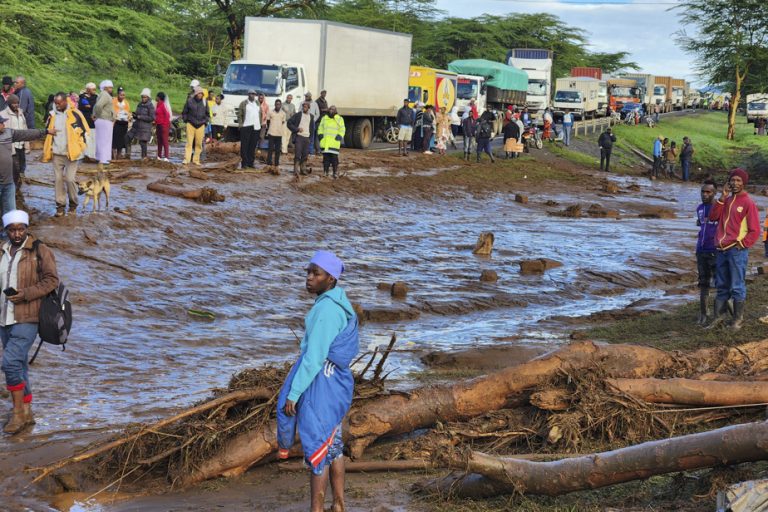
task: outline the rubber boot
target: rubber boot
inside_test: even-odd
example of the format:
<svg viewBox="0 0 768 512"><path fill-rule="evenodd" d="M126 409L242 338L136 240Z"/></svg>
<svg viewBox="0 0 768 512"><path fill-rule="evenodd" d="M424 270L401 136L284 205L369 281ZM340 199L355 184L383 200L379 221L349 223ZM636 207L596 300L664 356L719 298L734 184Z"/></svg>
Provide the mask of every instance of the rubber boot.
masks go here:
<svg viewBox="0 0 768 512"><path fill-rule="evenodd" d="M493 154L494 153L490 153L489 155L491 160L491 163L495 163L495 158Z"/></svg>
<svg viewBox="0 0 768 512"><path fill-rule="evenodd" d="M481 162L481 158L479 153L476 157L476 163L480 163Z"/></svg>
<svg viewBox="0 0 768 512"><path fill-rule="evenodd" d="M27 426L33 425L37 422L35 422L31 407L31 403L23 403L23 409L24 419Z"/></svg>
<svg viewBox="0 0 768 512"><path fill-rule="evenodd" d="M455 142L455 140L451 139L450 143L452 147L452 149L457 150L458 148Z"/></svg>
<svg viewBox="0 0 768 512"><path fill-rule="evenodd" d="M294 160L293 169L294 174L297 175L299 174L299 162Z"/></svg>
<svg viewBox="0 0 768 512"><path fill-rule="evenodd" d="M332 168L332 177L334 180L338 178L338 165L333 165Z"/></svg>
<svg viewBox="0 0 768 512"><path fill-rule="evenodd" d="M734 319L730 326L732 331L738 331L742 328L744 319L744 313L745 301L734 301Z"/></svg>
<svg viewBox="0 0 768 512"><path fill-rule="evenodd" d="M712 321L703 329L710 330L722 324L726 320L727 316L728 308L728 304L726 300L716 299L714 307L714 317Z"/></svg>
<svg viewBox="0 0 768 512"><path fill-rule="evenodd" d="M708 306L709 289L704 290L703 288L700 292L700 311L697 323L700 326L705 326L709 322L710 312Z"/></svg>
<svg viewBox="0 0 768 512"><path fill-rule="evenodd" d="M303 175L307 175L308 173L306 166L306 161L304 160L302 161L301 161L299 165L300 169L300 174Z"/></svg>
<svg viewBox="0 0 768 512"><path fill-rule="evenodd" d="M14 406L10 421L4 427L3 431L8 434L16 434L22 430L26 425L23 406L23 397L24 390L11 391Z"/></svg>

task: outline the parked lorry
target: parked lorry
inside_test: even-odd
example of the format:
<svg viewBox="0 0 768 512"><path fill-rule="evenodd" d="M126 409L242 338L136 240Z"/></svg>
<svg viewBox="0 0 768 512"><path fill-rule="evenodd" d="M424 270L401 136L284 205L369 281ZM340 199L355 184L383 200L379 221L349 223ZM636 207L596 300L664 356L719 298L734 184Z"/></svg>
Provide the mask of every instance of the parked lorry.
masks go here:
<svg viewBox="0 0 768 512"><path fill-rule="evenodd" d="M768 118L768 94L764 93L759 93L755 94L749 94L746 98L746 115L748 123L754 123L761 118Z"/></svg>
<svg viewBox="0 0 768 512"><path fill-rule="evenodd" d="M688 91L686 98L686 108L693 108L691 109L699 108L702 104L702 96L699 91L689 86Z"/></svg>
<svg viewBox="0 0 768 512"><path fill-rule="evenodd" d="M652 104L655 106L660 106L660 112L665 113L672 111L672 78L668 76L656 76L655 79L654 91L652 97Z"/></svg>
<svg viewBox="0 0 768 512"><path fill-rule="evenodd" d="M603 77L601 68L593 67L571 67L570 77L589 77L597 79L601 81Z"/></svg>
<svg viewBox="0 0 768 512"><path fill-rule="evenodd" d="M499 62L495 62L482 59L468 59L466 60L457 60L449 63L448 67L450 71L464 75L479 76L485 78L485 101L487 109L501 111L509 105L526 106L528 83L528 77L527 72Z"/></svg>
<svg viewBox="0 0 768 512"><path fill-rule="evenodd" d="M486 109L487 94L485 82L485 78L481 76L471 75L463 75L458 75L456 94L456 103L459 115L462 115L469 106L471 101L475 99L475 104L479 115L482 114Z"/></svg>
<svg viewBox="0 0 768 512"><path fill-rule="evenodd" d="M673 110L677 111L685 108L686 83L684 79L676 78L671 78L670 85L671 83L671 92L670 99Z"/></svg>
<svg viewBox="0 0 768 512"><path fill-rule="evenodd" d="M420 66L410 66L409 70L408 89L408 97L412 107L418 102L438 108L445 108L448 112L452 109L456 101L457 83L458 75L454 72Z"/></svg>
<svg viewBox="0 0 768 512"><path fill-rule="evenodd" d="M652 105L653 90L655 85L655 77L649 74L633 73L623 73L619 76L623 78L631 79L635 80L637 87L641 89L641 103L642 103L648 106Z"/></svg>
<svg viewBox="0 0 768 512"><path fill-rule="evenodd" d="M412 39L411 35L318 20L247 17L245 21L243 57L231 63L226 72L223 85L224 124L230 137L237 129L237 110L250 89L264 94L270 106L277 99L284 100L289 93L300 102L309 91L316 98L321 90L327 90L329 100L345 119L346 133L344 142L347 147L366 148L371 142L376 129L393 118L407 93Z"/></svg>
<svg viewBox="0 0 768 512"><path fill-rule="evenodd" d="M553 112L572 112L577 117L581 119L594 118L599 108L599 100L600 80L589 77L565 77L556 80L556 90L553 103Z"/></svg>
<svg viewBox="0 0 768 512"><path fill-rule="evenodd" d="M528 74L527 100L527 106L532 115L543 114L544 110L549 107L552 94L552 76L553 54L552 50L541 49L515 48L508 51L506 63L524 71Z"/></svg>
<svg viewBox="0 0 768 512"><path fill-rule="evenodd" d="M613 112L617 112L621 111L625 103L642 103L641 98L641 90L637 86L636 80L623 78L611 78L607 81L609 104Z"/></svg>

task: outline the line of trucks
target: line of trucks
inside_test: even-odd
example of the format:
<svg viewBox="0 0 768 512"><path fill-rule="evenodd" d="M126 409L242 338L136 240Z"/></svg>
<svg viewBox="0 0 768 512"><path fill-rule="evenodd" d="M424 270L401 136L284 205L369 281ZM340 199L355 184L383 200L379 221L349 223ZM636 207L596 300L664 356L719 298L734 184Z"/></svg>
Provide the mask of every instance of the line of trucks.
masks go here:
<svg viewBox="0 0 768 512"><path fill-rule="evenodd" d="M223 79L224 126L229 137L237 135L239 106L251 89L264 94L270 106L277 99L284 101L290 94L298 105L309 91L315 99L321 90L327 90L330 102L344 118L346 126L345 146L364 149L370 145L375 135L390 126L405 97L413 105L420 102L450 111L456 105L461 115L474 99L479 113L487 110L502 111L511 105L526 106L535 118L546 109L570 111L582 118L604 115L607 105L618 111L627 103L642 103L660 106L663 112L684 108L689 97L687 84L681 79L626 74L619 77L603 77L600 68L573 68L571 76L557 79L552 90L553 51L542 49L510 49L503 63L480 59L457 60L450 63L446 70L411 65L412 35L319 20L307 20L247 17L245 23L243 57L229 64Z"/></svg>

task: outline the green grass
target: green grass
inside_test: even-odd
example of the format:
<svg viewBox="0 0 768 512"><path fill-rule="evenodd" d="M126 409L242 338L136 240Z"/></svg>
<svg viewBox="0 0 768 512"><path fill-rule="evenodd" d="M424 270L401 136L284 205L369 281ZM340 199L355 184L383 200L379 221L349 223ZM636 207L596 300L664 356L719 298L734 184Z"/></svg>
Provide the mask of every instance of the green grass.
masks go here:
<svg viewBox="0 0 768 512"><path fill-rule="evenodd" d="M553 154L579 165L596 169L599 168L599 158L594 157L578 151L574 151L556 143L554 144L548 144L544 147Z"/></svg>

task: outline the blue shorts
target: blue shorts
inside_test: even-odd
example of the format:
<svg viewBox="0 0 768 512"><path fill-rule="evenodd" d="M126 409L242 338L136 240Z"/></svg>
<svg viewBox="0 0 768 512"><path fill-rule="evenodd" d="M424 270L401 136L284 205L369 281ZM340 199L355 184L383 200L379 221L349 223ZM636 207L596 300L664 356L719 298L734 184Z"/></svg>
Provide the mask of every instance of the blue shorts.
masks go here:
<svg viewBox="0 0 768 512"><path fill-rule="evenodd" d="M320 464L319 464L314 469L305 459L305 463L310 469L313 474L319 476L323 474L327 466L330 466L333 461L343 456L343 450L342 429L341 424L339 424L329 444L327 454Z"/></svg>

